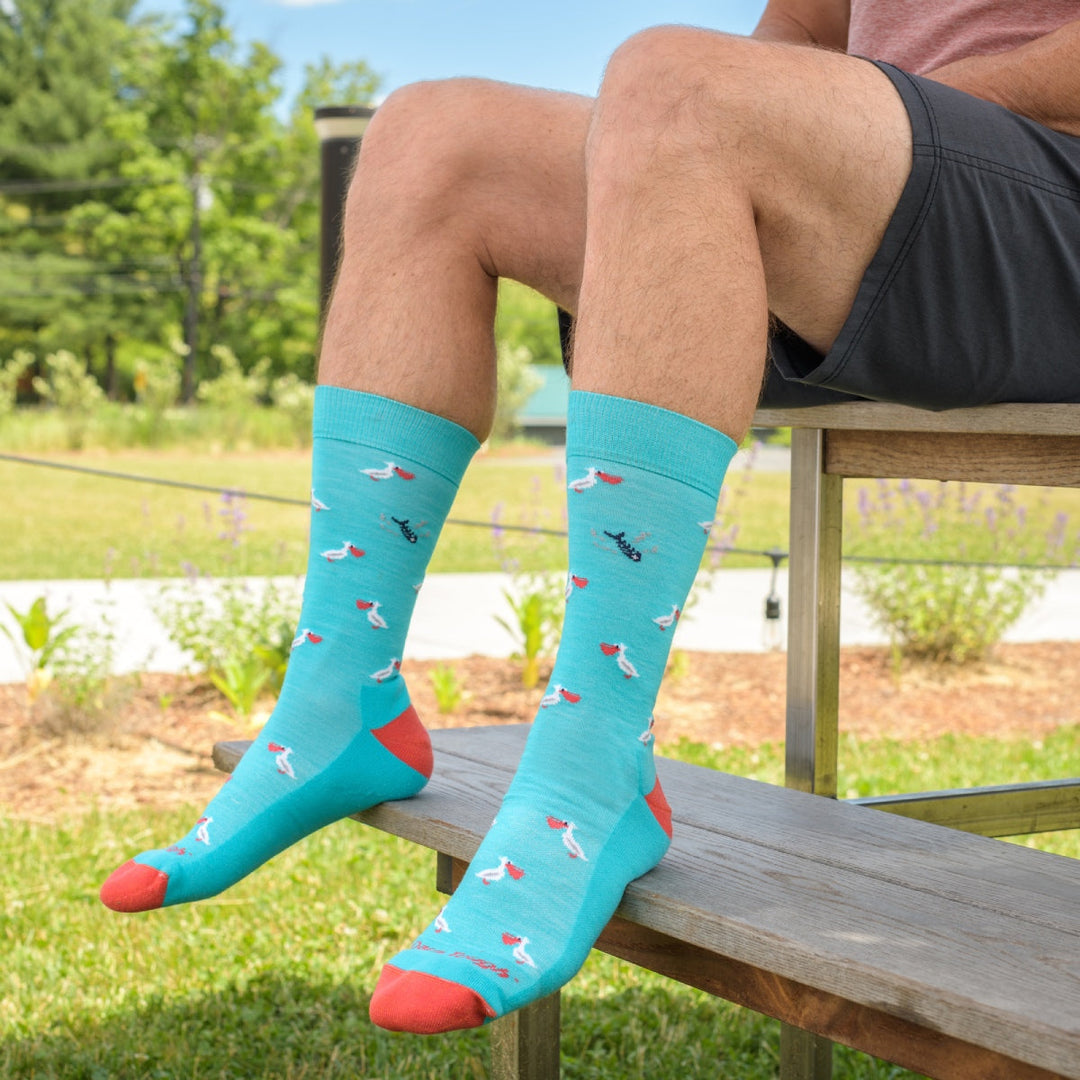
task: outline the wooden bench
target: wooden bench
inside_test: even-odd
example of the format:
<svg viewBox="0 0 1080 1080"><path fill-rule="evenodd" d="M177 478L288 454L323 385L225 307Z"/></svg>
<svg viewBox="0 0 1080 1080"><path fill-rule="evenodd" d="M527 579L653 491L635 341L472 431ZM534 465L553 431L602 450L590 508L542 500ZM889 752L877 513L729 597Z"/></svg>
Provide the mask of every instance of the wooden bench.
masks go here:
<svg viewBox="0 0 1080 1080"><path fill-rule="evenodd" d="M658 868L632 884L597 948L782 1020L782 1080L828 1080L832 1039L944 1080L1080 1079L1080 862L1002 843L989 836L1080 826L1080 779L864 800L889 814L835 801L837 782L840 550L843 476L916 477L1080 486L1080 405L1004 406L940 413L861 403L799 410L760 410L758 426L793 427L786 790L664 759L657 764L676 822L674 846ZM521 726L434 732L436 767L431 783L416 799L375 807L358 819L437 850L437 883L450 892L482 839L514 770L525 736ZM548 1080L558 1076L559 994L492 1024L493 1074L499 1080ZM218 767L231 768L246 744L229 743L214 748Z"/></svg>
<svg viewBox="0 0 1080 1080"><path fill-rule="evenodd" d="M659 758L658 772L675 814L674 844L658 868L631 884L597 948L817 1034L946 1080L1046 1080L1054 1075L1080 1079L1080 861ZM528 727L512 726L434 731L435 770L430 784L414 799L382 804L358 816L364 823L439 851L439 887L451 892L487 830L516 766ZM493 1076L518 1080L558 1077L558 999L557 995L493 1024ZM214 748L218 767L231 768L247 744L230 742Z"/></svg>

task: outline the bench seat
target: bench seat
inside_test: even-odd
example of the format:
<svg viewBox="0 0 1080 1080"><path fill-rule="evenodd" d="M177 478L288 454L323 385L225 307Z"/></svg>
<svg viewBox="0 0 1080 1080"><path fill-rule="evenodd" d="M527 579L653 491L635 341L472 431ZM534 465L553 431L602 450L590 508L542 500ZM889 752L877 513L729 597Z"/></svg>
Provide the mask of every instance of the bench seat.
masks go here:
<svg viewBox="0 0 1080 1080"><path fill-rule="evenodd" d="M1080 1079L1080 861L660 758L657 769L675 815L675 842L660 866L631 885L598 948L804 1029L938 1078L991 1080ZM457 881L488 828L522 751L527 725L433 731L436 768L429 786L414 799L385 803L357 816L362 822L441 852L443 886L450 866ZM247 743L223 743L215 747L215 763L231 770Z"/></svg>

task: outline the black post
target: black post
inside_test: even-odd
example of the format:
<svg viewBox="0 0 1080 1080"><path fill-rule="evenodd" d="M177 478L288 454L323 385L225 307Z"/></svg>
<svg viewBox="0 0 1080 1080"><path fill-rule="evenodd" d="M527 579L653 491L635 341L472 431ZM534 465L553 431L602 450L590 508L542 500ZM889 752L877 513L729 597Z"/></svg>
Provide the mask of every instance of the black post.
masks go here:
<svg viewBox="0 0 1080 1080"><path fill-rule="evenodd" d="M315 109L315 125L321 146L321 259L320 282L320 326L325 318L341 253L341 233L345 200L355 158L362 136L375 110L364 106L328 106Z"/></svg>

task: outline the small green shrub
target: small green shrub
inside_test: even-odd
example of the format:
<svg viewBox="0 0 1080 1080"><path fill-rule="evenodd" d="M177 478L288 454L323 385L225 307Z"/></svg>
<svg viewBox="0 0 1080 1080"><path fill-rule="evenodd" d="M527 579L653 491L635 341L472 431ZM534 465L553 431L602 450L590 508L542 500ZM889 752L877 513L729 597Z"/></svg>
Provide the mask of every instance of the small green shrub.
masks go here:
<svg viewBox="0 0 1080 1080"><path fill-rule="evenodd" d="M293 373L289 373L274 380L270 389L273 406L287 417L292 427L298 447L310 447L315 391L315 387L309 383L305 382Z"/></svg>
<svg viewBox="0 0 1080 1080"><path fill-rule="evenodd" d="M272 582L261 584L242 578L223 578L214 583L208 578L193 577L190 583L164 585L154 606L155 613L175 644L191 654L197 666L211 675L229 682L231 671L236 672L238 663L256 662L266 673L265 683L270 690L279 690L284 667L281 657L281 628L284 623L294 624L299 601L294 590L279 592Z"/></svg>
<svg viewBox="0 0 1080 1080"><path fill-rule="evenodd" d="M281 690L300 603L299 587L280 585L280 579L255 581L243 576L247 555L244 536L248 530L243 495L225 492L218 507L219 541L227 547L230 573L215 581L188 563L188 579L181 584L171 583L162 586L153 610L175 644L191 654L198 668L207 673L240 718L248 720L262 691L276 695Z"/></svg>
<svg viewBox="0 0 1080 1080"><path fill-rule="evenodd" d="M211 681L231 705L237 718L246 724L251 718L258 701L272 674L271 670L255 652L245 657L232 653L225 656L221 668L210 672Z"/></svg>
<svg viewBox="0 0 1080 1080"><path fill-rule="evenodd" d="M222 366L219 374L215 379L203 381L198 388L196 397L214 412L218 432L227 448L235 448L247 423L248 415L267 394L270 359L262 358L248 372L244 372L236 355L227 346L215 345L209 350Z"/></svg>
<svg viewBox="0 0 1080 1080"><path fill-rule="evenodd" d="M139 413L138 424L141 441L149 445L159 445L165 438L167 412L176 406L180 396L182 382L180 350L174 350L174 354L153 360L140 359L135 364L134 386Z"/></svg>
<svg viewBox="0 0 1080 1080"><path fill-rule="evenodd" d="M496 620L519 643L520 651L516 656L522 660L522 685L531 689L539 683L540 660L553 654L558 643L563 620L564 594L559 575L539 573L517 573L513 588L502 591L514 616L513 622L496 615Z"/></svg>
<svg viewBox="0 0 1080 1080"><path fill-rule="evenodd" d="M461 705L465 697L464 689L455 668L451 665L445 664L439 664L432 669L429 674L436 698L438 712L445 715L455 713Z"/></svg>
<svg viewBox="0 0 1080 1080"><path fill-rule="evenodd" d="M94 377L89 373L85 362L66 350L61 350L45 357L46 376L34 376L33 388L43 400L53 405L61 414L65 423L68 449L80 449L84 446L87 432L96 410L106 401L104 393Z"/></svg>
<svg viewBox="0 0 1080 1080"><path fill-rule="evenodd" d="M25 350L16 350L13 356L0 367L0 420L10 415L15 410L17 388L22 377L34 362L35 358L32 353Z"/></svg>
<svg viewBox="0 0 1080 1080"><path fill-rule="evenodd" d="M536 531L518 534L517 554L511 555L506 542L506 533L501 523L503 503L496 504L492 514L492 544L503 570L511 579L511 588L503 591L513 615L513 622L500 616L493 617L519 644L521 651L514 655L522 661L522 684L531 689L539 682L539 661L555 652L561 634L566 594L566 574L537 571L522 571L521 564L522 545L535 546L541 540L539 499L540 495L539 478L534 476L531 484L532 502L530 509Z"/></svg>
<svg viewBox="0 0 1080 1080"><path fill-rule="evenodd" d="M531 351L524 345L513 347L504 343L498 347L498 392L495 418L491 437L493 441L504 441L511 438L521 430L516 416L535 391L542 385L543 381L533 368Z"/></svg>
<svg viewBox="0 0 1080 1080"><path fill-rule="evenodd" d="M131 681L114 676L115 648L116 638L109 612L103 609L96 618L86 624L70 625L58 630L58 619L53 621L53 632L45 664L34 674L41 676L31 700L31 719L37 731L47 736L61 738L102 734L112 729L130 695Z"/></svg>
<svg viewBox="0 0 1080 1080"><path fill-rule="evenodd" d="M68 615L67 609L54 616L48 614L46 596L38 596L25 612L20 612L10 604L5 603L6 608L19 627L21 634L21 641L5 625L0 625L0 630L19 650L29 654L23 657L28 676L34 672L47 669L53 657L69 638L76 633L77 627L73 625L64 625Z"/></svg>
<svg viewBox="0 0 1080 1080"><path fill-rule="evenodd" d="M1067 518L1060 513L1048 532L1037 524L1041 515L1033 514L1010 486L972 490L966 485L939 484L933 489L902 480L859 489L856 549L877 540L905 553L898 561L855 565L854 590L867 604L876 623L888 634L896 656L939 663L964 663L981 661L1052 580L1056 571L1033 566L1057 561L1066 566L1076 550L1066 551Z"/></svg>

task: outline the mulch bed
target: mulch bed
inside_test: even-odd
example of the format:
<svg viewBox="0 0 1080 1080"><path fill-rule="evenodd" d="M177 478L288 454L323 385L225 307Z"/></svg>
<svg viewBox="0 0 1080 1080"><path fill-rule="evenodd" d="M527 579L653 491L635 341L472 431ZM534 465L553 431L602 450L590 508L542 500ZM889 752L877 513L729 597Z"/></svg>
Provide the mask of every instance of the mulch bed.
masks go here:
<svg viewBox="0 0 1080 1080"><path fill-rule="evenodd" d="M92 809L163 808L206 803L221 782L208 757L214 741L252 736L229 717L224 701L206 681L184 676L146 674L120 696L105 729L81 734L62 733L63 719L28 705L23 684L0 685L0 737L8 753L0 765L0 810L14 818L50 822ZM908 666L897 675L884 648L843 649L841 665L841 721L843 730L860 736L922 739L948 732L1034 738L1060 725L1080 723L1080 641L1000 646L992 661L975 668L947 671ZM656 707L656 735L659 747L683 737L715 746L750 745L783 740L786 655L687 653L685 669L667 678ZM439 715L429 674L435 662L409 662L403 670L415 705L429 727L451 727L531 721L549 670L542 671L541 689L524 689L514 663L481 656L451 662L467 697L456 714Z"/></svg>

